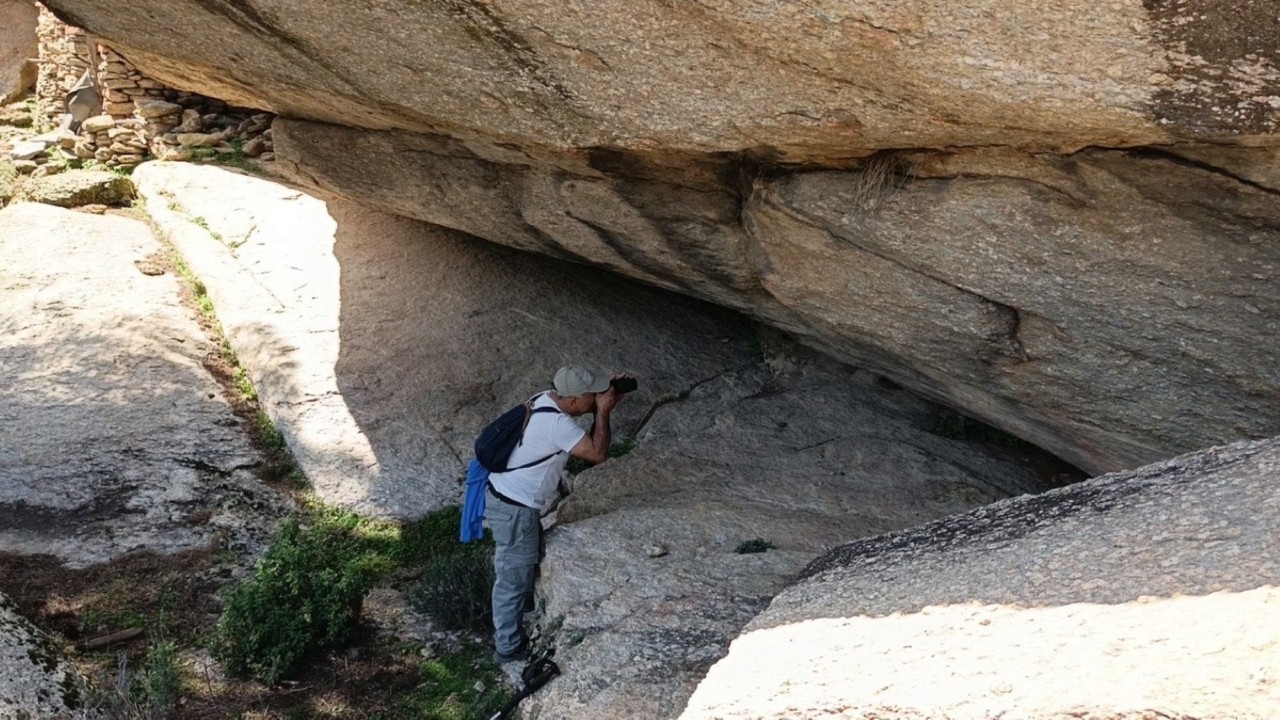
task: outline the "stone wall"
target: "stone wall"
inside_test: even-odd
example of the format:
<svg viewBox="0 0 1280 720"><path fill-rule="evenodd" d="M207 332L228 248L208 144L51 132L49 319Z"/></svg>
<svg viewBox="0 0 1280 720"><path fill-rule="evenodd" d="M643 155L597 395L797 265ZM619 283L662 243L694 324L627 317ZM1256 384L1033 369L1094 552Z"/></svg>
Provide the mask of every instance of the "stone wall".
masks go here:
<svg viewBox="0 0 1280 720"><path fill-rule="evenodd" d="M102 97L102 113L84 121L77 138L64 133L57 140L65 159L92 160L110 167L133 167L150 156L172 161L243 152L245 156L272 159L271 114L231 107L222 101L173 88L145 75L125 57L104 44L94 43L92 58L89 38L82 29L64 24L42 7L39 20L40 68L37 90L39 122L47 128L58 128L63 121L66 93L75 86L95 59L95 85Z"/></svg>
<svg viewBox="0 0 1280 720"><path fill-rule="evenodd" d="M63 24L45 8L40 6L38 25L39 63L36 91L40 124L47 126L56 126L64 111L63 100L65 94L83 74L88 66L88 40L82 29Z"/></svg>

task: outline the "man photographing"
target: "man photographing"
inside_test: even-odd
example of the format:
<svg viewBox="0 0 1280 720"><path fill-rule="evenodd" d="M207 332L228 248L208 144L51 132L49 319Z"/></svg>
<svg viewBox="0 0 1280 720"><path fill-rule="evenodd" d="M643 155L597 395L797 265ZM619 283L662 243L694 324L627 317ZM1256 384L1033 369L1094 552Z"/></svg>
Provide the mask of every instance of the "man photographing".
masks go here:
<svg viewBox="0 0 1280 720"><path fill-rule="evenodd" d="M611 442L610 414L625 392L635 388L635 380L624 374L609 379L580 365L568 365L555 372L553 389L539 394L526 403L530 410L520 442L512 452L504 471L489 474L484 512L495 543L495 581L492 593L492 608L495 633L495 659L501 663L522 661L527 639L521 621L526 599L533 590L541 543L540 515L555 501L561 474L571 454L595 465L606 461ZM590 432L584 432L571 418L594 412L594 421Z"/></svg>

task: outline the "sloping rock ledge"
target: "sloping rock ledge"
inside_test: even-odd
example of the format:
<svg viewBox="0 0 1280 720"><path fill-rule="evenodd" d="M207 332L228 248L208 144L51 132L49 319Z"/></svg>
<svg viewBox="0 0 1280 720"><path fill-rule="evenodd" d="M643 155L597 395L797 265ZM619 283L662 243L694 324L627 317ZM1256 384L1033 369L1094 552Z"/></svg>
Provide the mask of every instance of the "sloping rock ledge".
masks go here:
<svg viewBox="0 0 1280 720"><path fill-rule="evenodd" d="M811 563L798 583L778 595L731 646L728 656L710 670L681 717L685 720L800 717L953 718L1271 718L1280 702L1280 492L1280 442L1280 438L1215 448L1037 496L1008 500L908 531L864 540L839 548Z"/></svg>

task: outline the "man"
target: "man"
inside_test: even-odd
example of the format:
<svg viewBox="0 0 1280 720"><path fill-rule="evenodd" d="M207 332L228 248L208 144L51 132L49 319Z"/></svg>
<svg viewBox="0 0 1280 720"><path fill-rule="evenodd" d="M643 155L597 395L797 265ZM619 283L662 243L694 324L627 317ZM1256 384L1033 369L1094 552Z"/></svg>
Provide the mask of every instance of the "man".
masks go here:
<svg viewBox="0 0 1280 720"><path fill-rule="evenodd" d="M622 395L612 388L610 379L576 364L560 368L553 378L553 389L532 398L531 409L555 408L556 412L531 413L520 443L516 446L506 466L517 469L489 475L484 513L496 545L494 564L496 577L492 593L492 606L495 635L495 659L500 663L522 661L527 640L521 624L526 599L532 592L540 553L542 513L555 501L561 474L571 454L595 465L606 461L611 440L610 414ZM571 419L594 411L594 423L590 432L585 432ZM528 468L520 466L540 460Z"/></svg>

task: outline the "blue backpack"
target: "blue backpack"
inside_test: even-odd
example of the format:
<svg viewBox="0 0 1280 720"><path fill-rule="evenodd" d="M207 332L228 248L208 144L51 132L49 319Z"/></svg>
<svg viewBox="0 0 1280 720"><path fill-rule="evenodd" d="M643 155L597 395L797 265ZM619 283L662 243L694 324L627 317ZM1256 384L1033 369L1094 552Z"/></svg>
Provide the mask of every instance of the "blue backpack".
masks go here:
<svg viewBox="0 0 1280 720"><path fill-rule="evenodd" d="M460 531L460 541L465 543L481 539L483 535L483 520L485 512L485 490L490 472L500 472L534 466L560 453L554 453L536 461L513 468L505 467L512 453L523 437L523 433L532 414L540 412L559 412L558 408L548 407L532 409L530 402L511 409L483 429L475 443L475 457L469 462Z"/></svg>
<svg viewBox="0 0 1280 720"><path fill-rule="evenodd" d="M529 402L512 408L484 428L474 442L475 459L487 470L493 474L535 466L560 453L556 452L532 462L515 467L506 467L510 457L522 439L524 431L532 414L543 412L561 412L557 407L543 407L532 409Z"/></svg>

